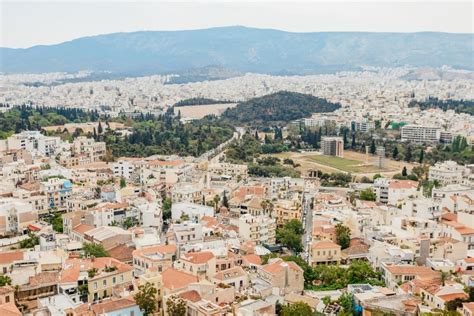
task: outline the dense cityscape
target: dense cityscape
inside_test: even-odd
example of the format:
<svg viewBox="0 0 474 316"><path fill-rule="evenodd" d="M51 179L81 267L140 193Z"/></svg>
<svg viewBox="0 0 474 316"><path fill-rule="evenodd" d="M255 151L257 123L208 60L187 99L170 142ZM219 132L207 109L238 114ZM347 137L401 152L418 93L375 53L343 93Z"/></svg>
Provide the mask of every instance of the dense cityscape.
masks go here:
<svg viewBox="0 0 474 316"><path fill-rule="evenodd" d="M348 2L304 1L300 3L261 1L91 1L19 2L1 0L2 32L0 39L0 316L371 316L474 316L474 76L471 2Z"/></svg>

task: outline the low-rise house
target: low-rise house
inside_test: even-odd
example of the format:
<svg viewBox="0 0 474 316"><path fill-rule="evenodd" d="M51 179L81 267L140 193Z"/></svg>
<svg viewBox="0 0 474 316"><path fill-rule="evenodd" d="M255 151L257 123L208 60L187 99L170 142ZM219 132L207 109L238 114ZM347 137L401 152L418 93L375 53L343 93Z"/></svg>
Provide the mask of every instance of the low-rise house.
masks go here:
<svg viewBox="0 0 474 316"><path fill-rule="evenodd" d="M333 263L336 264L341 261L341 246L331 241L316 241L311 244L311 251L310 262L312 265L323 264L329 264Z"/></svg>
<svg viewBox="0 0 474 316"><path fill-rule="evenodd" d="M286 262L281 259L273 259L268 263L257 270L257 275L271 286L275 295L283 295L295 291L302 291L304 287L304 282L303 269L293 262Z"/></svg>
<svg viewBox="0 0 474 316"><path fill-rule="evenodd" d="M382 264L382 273L386 284L389 289L396 290L399 285L405 282L410 281L416 278L423 280L430 279L428 280L436 279L440 278L441 273L431 270L433 269L423 266L419 266L403 264Z"/></svg>
<svg viewBox="0 0 474 316"><path fill-rule="evenodd" d="M190 273L199 277L200 278L209 278L215 275L216 271L216 258L212 252L208 251L203 251L201 252L192 252L186 253L181 255L179 260L175 262L174 266L177 268Z"/></svg>
<svg viewBox="0 0 474 316"><path fill-rule="evenodd" d="M223 284L234 287L239 292L248 287L249 283L249 278L247 273L240 267L235 267L229 269L220 271L215 274L211 279L215 284Z"/></svg>
<svg viewBox="0 0 474 316"><path fill-rule="evenodd" d="M160 245L158 246L146 247L133 251L133 266L135 270L135 275L140 275L144 273L150 269L155 269L159 272L161 272L172 266L172 263L176 257L176 252L177 250L175 245Z"/></svg>
<svg viewBox="0 0 474 316"><path fill-rule="evenodd" d="M96 301L113 295L115 287L131 285L133 268L113 258L105 257L103 258L97 258L69 259L65 262L62 270L60 274L59 287L59 292L69 295L73 300L78 301L83 298L90 302Z"/></svg>

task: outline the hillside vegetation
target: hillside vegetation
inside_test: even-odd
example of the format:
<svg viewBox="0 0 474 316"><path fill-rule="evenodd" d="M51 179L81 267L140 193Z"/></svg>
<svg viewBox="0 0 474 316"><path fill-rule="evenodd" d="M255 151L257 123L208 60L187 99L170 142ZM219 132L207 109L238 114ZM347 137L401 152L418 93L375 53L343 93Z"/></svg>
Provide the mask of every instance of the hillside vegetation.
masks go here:
<svg viewBox="0 0 474 316"><path fill-rule="evenodd" d="M285 91L275 93L240 103L234 108L228 109L223 113L223 117L237 123L252 125L257 125L282 122L285 123L295 120L311 116L311 113L332 112L340 108L340 104L331 103L323 99L315 97L310 95Z"/></svg>

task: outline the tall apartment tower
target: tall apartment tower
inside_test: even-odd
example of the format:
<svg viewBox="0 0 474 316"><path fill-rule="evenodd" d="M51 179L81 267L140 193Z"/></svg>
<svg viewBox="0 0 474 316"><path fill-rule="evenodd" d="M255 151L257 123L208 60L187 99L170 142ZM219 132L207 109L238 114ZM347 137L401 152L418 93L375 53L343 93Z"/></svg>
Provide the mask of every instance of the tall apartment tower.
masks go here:
<svg viewBox="0 0 474 316"><path fill-rule="evenodd" d="M378 146L376 149L376 153L375 164L379 169L383 169L385 166L385 148L382 146Z"/></svg>
<svg viewBox="0 0 474 316"><path fill-rule="evenodd" d="M342 137L322 137L321 142L321 146L322 152L324 155L341 157L341 159L344 155L344 142Z"/></svg>

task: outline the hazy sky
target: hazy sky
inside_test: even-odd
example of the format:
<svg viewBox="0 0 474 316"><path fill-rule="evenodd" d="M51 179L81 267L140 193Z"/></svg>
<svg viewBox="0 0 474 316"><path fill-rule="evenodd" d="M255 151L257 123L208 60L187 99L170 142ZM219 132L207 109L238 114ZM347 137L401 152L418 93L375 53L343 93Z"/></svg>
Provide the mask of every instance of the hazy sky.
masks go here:
<svg viewBox="0 0 474 316"><path fill-rule="evenodd" d="M471 1L391 1L387 0L367 1L307 1L303 2L287 1L231 1L219 0L197 1L120 1L104 0L100 1L86 0L81 1L65 0L42 1L0 0L1 20L0 47L28 47L40 44L53 44L84 36L116 32L125 32L143 30L172 30L205 28L218 26L239 25L295 31L360 31L393 32L438 31L446 32L473 33L473 6Z"/></svg>

